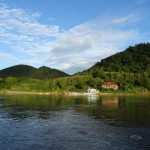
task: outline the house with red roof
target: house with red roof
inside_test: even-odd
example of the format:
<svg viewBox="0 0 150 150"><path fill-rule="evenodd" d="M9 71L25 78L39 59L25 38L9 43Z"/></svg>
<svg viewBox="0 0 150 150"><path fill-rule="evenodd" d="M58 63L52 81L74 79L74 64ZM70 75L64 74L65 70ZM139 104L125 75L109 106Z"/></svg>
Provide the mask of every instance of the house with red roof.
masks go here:
<svg viewBox="0 0 150 150"><path fill-rule="evenodd" d="M112 89L117 90L119 88L117 84L114 82L104 82L101 87L105 89Z"/></svg>

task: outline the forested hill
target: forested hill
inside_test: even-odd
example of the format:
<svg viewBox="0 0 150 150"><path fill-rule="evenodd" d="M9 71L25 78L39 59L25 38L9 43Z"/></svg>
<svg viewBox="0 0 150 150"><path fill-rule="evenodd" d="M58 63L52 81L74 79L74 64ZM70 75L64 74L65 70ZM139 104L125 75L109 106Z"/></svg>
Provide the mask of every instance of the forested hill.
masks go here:
<svg viewBox="0 0 150 150"><path fill-rule="evenodd" d="M43 66L43 67L38 68L38 69L31 66L25 65L15 65L17 66L13 66L2 70L0 70L0 78L13 77L25 77L30 78L43 79L47 79L56 78L68 76L69 75L65 73L56 69L52 69L48 67Z"/></svg>
<svg viewBox="0 0 150 150"><path fill-rule="evenodd" d="M122 72L120 71L127 72L131 72L135 73L144 72L150 72L150 43L142 43L144 44L140 44L133 46L131 46L124 51L111 56L104 59L99 62L97 62L94 66L87 70L82 73L84 73L88 72L92 73L94 71L99 70L107 72Z"/></svg>

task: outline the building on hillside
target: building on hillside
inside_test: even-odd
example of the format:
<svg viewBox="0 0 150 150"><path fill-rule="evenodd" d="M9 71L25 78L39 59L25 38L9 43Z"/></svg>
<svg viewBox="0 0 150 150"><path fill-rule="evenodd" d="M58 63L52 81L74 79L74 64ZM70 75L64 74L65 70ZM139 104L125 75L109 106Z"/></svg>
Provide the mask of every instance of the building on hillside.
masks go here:
<svg viewBox="0 0 150 150"><path fill-rule="evenodd" d="M119 88L117 84L114 82L104 82L101 87L107 89L112 89L117 90Z"/></svg>

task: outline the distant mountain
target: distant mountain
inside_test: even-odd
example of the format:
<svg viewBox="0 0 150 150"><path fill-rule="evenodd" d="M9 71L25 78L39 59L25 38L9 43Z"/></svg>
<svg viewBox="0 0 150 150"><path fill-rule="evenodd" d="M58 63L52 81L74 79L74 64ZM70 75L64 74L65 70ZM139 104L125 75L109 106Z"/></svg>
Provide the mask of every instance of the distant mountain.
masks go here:
<svg viewBox="0 0 150 150"><path fill-rule="evenodd" d="M65 73L56 69L52 69L48 67L43 66L43 67L38 68L38 69L34 67L26 65L15 65L17 66L13 66L2 70L0 70L0 76L1 78L12 77L25 77L30 78L43 79L47 79L56 78L68 76L69 75Z"/></svg>
<svg viewBox="0 0 150 150"><path fill-rule="evenodd" d="M38 68L36 72L36 75L33 75L36 77L34 78L43 79L56 78L68 76L69 75L61 71L56 69L52 69L48 67L44 66L43 66L39 68Z"/></svg>
<svg viewBox="0 0 150 150"><path fill-rule="evenodd" d="M150 43L142 43L144 44L140 44L133 46L131 46L124 51L111 56L101 60L102 61L98 62L93 66L87 70L83 71L82 74L87 73L92 73L100 71L111 72L121 72L119 71L127 72L131 72L135 73L142 72L149 72L150 70Z"/></svg>

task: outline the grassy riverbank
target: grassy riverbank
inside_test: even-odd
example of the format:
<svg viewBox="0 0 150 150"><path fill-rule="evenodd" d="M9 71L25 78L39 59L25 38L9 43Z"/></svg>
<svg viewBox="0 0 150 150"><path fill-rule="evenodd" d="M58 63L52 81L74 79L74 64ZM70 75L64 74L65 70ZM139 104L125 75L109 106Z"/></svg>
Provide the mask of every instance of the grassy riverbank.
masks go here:
<svg viewBox="0 0 150 150"><path fill-rule="evenodd" d="M56 95L61 94L65 95L80 96L85 95L84 92L70 92L66 93L62 92L47 92L31 91L14 91L6 90L2 90L1 92L0 90L0 94L8 94L15 95L22 94L37 95L50 95L54 94ZM150 96L150 91L144 93L144 92L139 93L129 92L131 93L127 92L122 92L118 91L114 92L107 92L109 91L105 92L104 91L102 92L101 90L100 92L95 95L100 95L98 96L103 95L145 95Z"/></svg>
<svg viewBox="0 0 150 150"><path fill-rule="evenodd" d="M16 95L21 94L28 94L35 95L33 94L40 95L45 95L58 94L62 94L58 92L45 92L31 91L16 91L2 90L4 91L0 91L0 94L15 94L13 95L18 94Z"/></svg>

